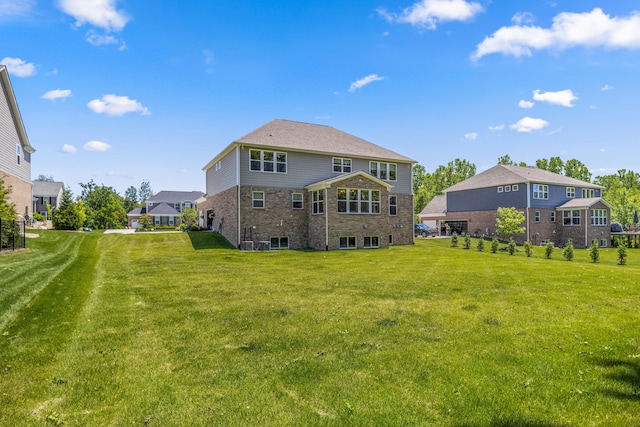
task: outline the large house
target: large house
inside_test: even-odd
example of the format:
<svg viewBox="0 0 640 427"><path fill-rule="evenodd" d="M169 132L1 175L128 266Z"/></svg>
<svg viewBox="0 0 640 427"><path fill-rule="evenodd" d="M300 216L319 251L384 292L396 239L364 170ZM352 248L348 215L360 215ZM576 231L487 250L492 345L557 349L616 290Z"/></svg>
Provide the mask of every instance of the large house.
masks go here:
<svg viewBox="0 0 640 427"><path fill-rule="evenodd" d="M31 166L31 154L35 152L34 148L30 145L14 94L6 67L0 64L0 177L4 182L5 187L11 187L12 191L9 195L9 201L15 204L17 213L21 216L31 215L32 199Z"/></svg>
<svg viewBox="0 0 640 427"><path fill-rule="evenodd" d="M603 187L536 168L510 165L498 165L444 190L444 200L441 198L434 202L437 206L427 206L419 216L421 221L437 220L440 227L446 227L461 234L468 233L479 235L495 235L497 212L498 207L514 207L523 213L525 232L513 238L521 244L526 240L538 245L543 245L550 241L559 246L564 246L570 238L576 247L587 247L595 240L604 248L610 240L610 227L609 222L611 205L602 198Z"/></svg>
<svg viewBox="0 0 640 427"><path fill-rule="evenodd" d="M140 218L143 214L147 214L151 216L152 224L156 226L178 226L181 222L181 214L184 209L191 208L197 211L199 202L203 200L204 193L200 191L161 191L145 201L145 206L140 208L136 208L127 213L129 228L138 228Z"/></svg>
<svg viewBox="0 0 640 427"><path fill-rule="evenodd" d="M405 245L413 243L412 159L349 134L328 126L276 119L234 141L212 159L203 169L206 173L206 201L199 206L209 226L239 248L301 249L308 248L322 250L365 248L386 248L392 245Z"/></svg>
<svg viewBox="0 0 640 427"><path fill-rule="evenodd" d="M41 214L45 219L50 220L49 211L57 209L61 201L64 187L64 183L62 182L34 181L32 190L33 198L33 212Z"/></svg>

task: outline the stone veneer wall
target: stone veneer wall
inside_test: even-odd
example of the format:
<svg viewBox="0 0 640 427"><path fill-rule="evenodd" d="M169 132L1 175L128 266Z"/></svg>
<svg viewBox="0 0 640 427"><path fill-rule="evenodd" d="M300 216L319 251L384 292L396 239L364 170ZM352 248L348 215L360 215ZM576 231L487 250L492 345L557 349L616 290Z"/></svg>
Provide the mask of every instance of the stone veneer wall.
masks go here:
<svg viewBox="0 0 640 427"><path fill-rule="evenodd" d="M241 191L240 203L241 209L241 222L240 226L241 240L252 240L255 248L262 241L270 241L274 237L288 237L289 249L303 249L309 247L309 224L308 213L311 208L308 191L302 189L280 188L249 186L242 186ZM264 201L264 208L253 209L252 204L252 191L263 191L265 196ZM303 209L292 209L292 193L301 193L303 197Z"/></svg>
<svg viewBox="0 0 640 427"><path fill-rule="evenodd" d="M11 187L11 192L8 197L10 202L14 202L16 213L20 215L32 215L32 208L33 204L32 195L32 184L10 175L2 173L1 176L4 182L6 188Z"/></svg>

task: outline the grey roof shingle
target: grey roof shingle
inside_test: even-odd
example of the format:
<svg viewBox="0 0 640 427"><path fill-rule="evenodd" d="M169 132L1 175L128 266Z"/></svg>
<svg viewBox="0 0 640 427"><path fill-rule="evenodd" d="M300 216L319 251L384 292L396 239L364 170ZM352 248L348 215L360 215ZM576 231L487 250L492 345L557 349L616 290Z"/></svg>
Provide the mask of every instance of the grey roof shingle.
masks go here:
<svg viewBox="0 0 640 427"><path fill-rule="evenodd" d="M151 215L180 215L180 213L172 206L166 203L161 203L151 208L147 213Z"/></svg>
<svg viewBox="0 0 640 427"><path fill-rule="evenodd" d="M446 199L444 195L436 195L432 199L419 214L420 217L440 217L445 215L446 207Z"/></svg>
<svg viewBox="0 0 640 427"><path fill-rule="evenodd" d="M186 201L194 201L204 195L204 192L198 191L161 191L156 194L150 198L145 201L148 203L159 203L163 202L170 203L178 203Z"/></svg>
<svg viewBox="0 0 640 427"><path fill-rule="evenodd" d="M590 208L598 202L601 202L611 209L611 205L603 199L598 197L593 198L579 198L573 199L556 208L560 210L565 209L579 209Z"/></svg>
<svg viewBox="0 0 640 427"><path fill-rule="evenodd" d="M42 197L57 197L64 188L64 184L65 183L61 182L34 181L33 182L33 188L32 192L33 196Z"/></svg>
<svg viewBox="0 0 640 427"><path fill-rule="evenodd" d="M497 165L491 168L450 187L444 190L444 192L451 192L496 186L501 185L508 185L524 183L534 183L573 186L575 187L600 189L605 187L561 175L545 170L532 167L526 167L511 165Z"/></svg>
<svg viewBox="0 0 640 427"><path fill-rule="evenodd" d="M415 163L415 161L405 156L329 126L279 119L275 119L268 123L235 141L235 143L268 147L276 149L324 153L348 156L374 158L404 162Z"/></svg>

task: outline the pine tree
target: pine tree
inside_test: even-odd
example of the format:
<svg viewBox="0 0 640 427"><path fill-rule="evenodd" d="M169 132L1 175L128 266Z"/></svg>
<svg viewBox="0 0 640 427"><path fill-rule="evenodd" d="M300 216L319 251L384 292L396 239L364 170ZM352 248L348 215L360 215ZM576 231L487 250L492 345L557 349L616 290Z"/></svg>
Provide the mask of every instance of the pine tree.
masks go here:
<svg viewBox="0 0 640 427"><path fill-rule="evenodd" d="M83 202L73 202L71 193L70 189L64 188L60 204L52 220L53 228L64 230L76 230L81 228L86 218Z"/></svg>

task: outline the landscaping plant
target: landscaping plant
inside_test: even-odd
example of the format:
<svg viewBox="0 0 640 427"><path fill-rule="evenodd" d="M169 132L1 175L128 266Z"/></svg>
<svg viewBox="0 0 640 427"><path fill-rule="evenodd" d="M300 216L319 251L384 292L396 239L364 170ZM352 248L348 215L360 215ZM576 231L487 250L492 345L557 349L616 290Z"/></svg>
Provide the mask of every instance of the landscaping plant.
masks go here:
<svg viewBox="0 0 640 427"><path fill-rule="evenodd" d="M551 256L555 248L554 249L554 245L552 241L548 241L545 246L545 258L547 259L551 259Z"/></svg>
<svg viewBox="0 0 640 427"><path fill-rule="evenodd" d="M572 261L574 257L574 247L572 241L572 239L568 239L567 244L566 244L564 249L563 250L563 257L568 261Z"/></svg>
<svg viewBox="0 0 640 427"><path fill-rule="evenodd" d="M590 247L590 257L593 263L595 263L599 261L600 256L598 242L595 238Z"/></svg>

